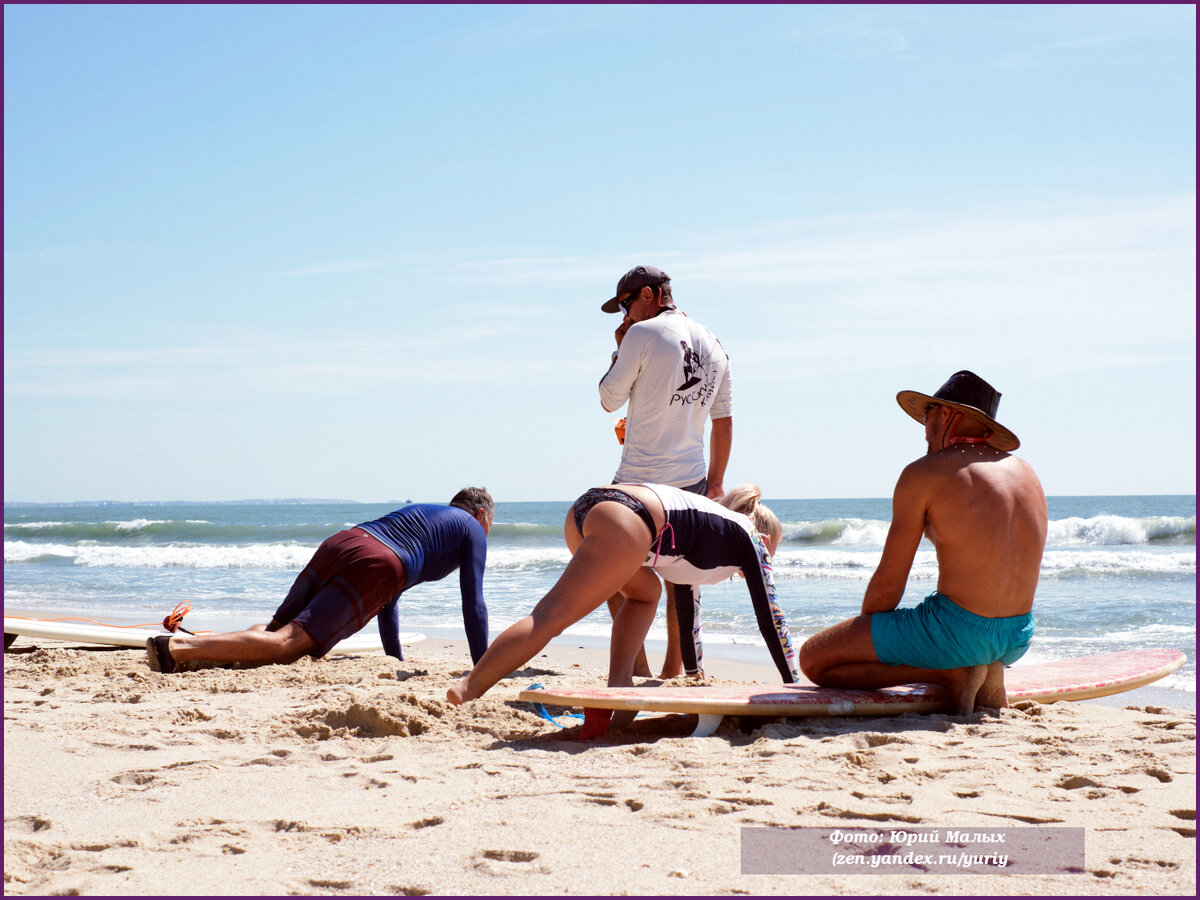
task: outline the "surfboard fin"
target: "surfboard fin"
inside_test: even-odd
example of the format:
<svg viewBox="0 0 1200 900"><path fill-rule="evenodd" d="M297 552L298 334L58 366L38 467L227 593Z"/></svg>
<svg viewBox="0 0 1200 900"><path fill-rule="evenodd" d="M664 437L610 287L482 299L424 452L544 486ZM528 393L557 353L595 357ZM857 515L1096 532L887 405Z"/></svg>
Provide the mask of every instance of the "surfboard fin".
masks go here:
<svg viewBox="0 0 1200 900"><path fill-rule="evenodd" d="M613 712L612 710L584 707L584 722L577 740L588 740L600 737L607 731Z"/></svg>

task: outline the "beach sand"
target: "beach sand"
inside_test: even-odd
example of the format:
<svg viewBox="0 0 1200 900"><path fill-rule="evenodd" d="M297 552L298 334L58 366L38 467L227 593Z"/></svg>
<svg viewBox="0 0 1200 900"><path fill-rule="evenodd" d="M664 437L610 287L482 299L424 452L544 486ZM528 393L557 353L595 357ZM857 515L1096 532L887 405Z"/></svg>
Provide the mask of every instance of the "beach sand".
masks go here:
<svg viewBox="0 0 1200 900"><path fill-rule="evenodd" d="M1195 719L1193 711L1062 702L959 717L941 715L793 720L727 720L711 738L690 738L688 717L640 718L627 731L583 744L516 701L519 690L537 681L549 687L603 684L605 652L554 646L481 700L457 709L444 702L446 687L469 663L464 643L431 640L409 647L403 664L377 654L260 668L163 675L148 670L143 651L75 647L21 638L4 656L5 893L10 895L559 894L707 895L712 894L1195 895ZM1006 874L995 865L957 874L931 874L903 865L884 874L742 874L743 830L791 826L832 829L1002 829L1018 837L1034 828L1084 828L1087 854L1078 873ZM710 675L721 681L777 681L774 670L710 659ZM783 853L777 872L795 863Z"/></svg>

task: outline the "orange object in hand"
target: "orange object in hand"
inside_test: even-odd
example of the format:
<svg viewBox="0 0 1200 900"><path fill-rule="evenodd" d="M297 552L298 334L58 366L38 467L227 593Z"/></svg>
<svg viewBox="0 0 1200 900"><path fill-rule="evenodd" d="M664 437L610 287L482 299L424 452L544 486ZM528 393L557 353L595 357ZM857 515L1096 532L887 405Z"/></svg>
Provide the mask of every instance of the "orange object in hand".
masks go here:
<svg viewBox="0 0 1200 900"><path fill-rule="evenodd" d="M618 441L623 446L625 442L626 418L622 418L615 424L615 431Z"/></svg>

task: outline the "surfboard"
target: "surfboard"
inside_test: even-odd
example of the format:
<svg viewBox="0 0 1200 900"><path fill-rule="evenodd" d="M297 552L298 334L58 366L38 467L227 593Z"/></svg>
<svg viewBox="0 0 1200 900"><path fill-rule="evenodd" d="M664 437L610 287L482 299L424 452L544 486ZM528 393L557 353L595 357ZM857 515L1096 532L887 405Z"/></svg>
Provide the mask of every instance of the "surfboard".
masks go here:
<svg viewBox="0 0 1200 900"><path fill-rule="evenodd" d="M942 687L930 684L913 684L877 690L823 688L808 684L754 685L716 685L522 690L518 699L527 702L587 708L695 714L700 718L693 736L712 735L725 715L781 717L796 716L875 716L948 711L950 703ZM1083 700L1131 690L1159 680L1179 668L1186 660L1184 653L1169 649L1143 649L1114 652L1010 668L1004 674L1010 704L1023 699L1046 703L1064 700Z"/></svg>
<svg viewBox="0 0 1200 900"><path fill-rule="evenodd" d="M123 628L96 623L69 621L51 621L4 616L5 649L19 636L122 647L144 647L149 637L168 633L165 629L153 628ZM331 649L330 654L345 654L362 653L383 650L382 643L378 635L357 634L340 642ZM425 639L425 635L414 632L400 632L399 637L401 645L415 643Z"/></svg>

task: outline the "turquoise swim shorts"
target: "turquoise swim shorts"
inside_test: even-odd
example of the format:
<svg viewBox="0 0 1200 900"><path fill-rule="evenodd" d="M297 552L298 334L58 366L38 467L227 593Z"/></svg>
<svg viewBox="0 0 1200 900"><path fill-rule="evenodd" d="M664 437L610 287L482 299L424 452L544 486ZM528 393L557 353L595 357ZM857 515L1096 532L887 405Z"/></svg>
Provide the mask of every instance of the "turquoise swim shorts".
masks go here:
<svg viewBox="0 0 1200 900"><path fill-rule="evenodd" d="M1012 617L996 618L983 617L962 608L936 590L915 607L873 614L871 618L871 634L875 652L880 661L891 666L904 665L933 669L947 669L986 664L999 660L1005 665L1011 665L1027 651L1035 629L1035 621L1031 613Z"/></svg>

